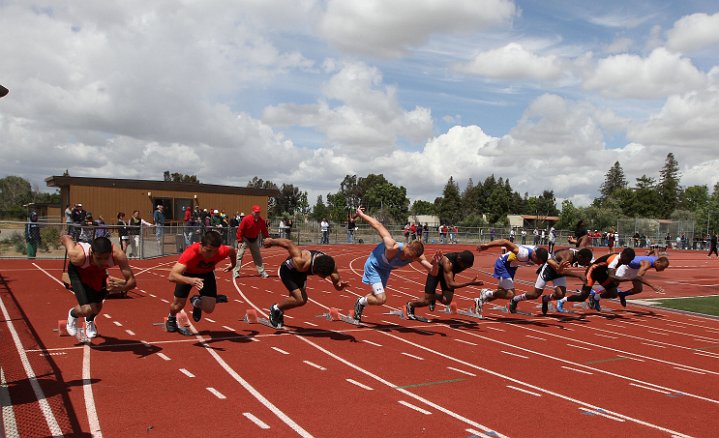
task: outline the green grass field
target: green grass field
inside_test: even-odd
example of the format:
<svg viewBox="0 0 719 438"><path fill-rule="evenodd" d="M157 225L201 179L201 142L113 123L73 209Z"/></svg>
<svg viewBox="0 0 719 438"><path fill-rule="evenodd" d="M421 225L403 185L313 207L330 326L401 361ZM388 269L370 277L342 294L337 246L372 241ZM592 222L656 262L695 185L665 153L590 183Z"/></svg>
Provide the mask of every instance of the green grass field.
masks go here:
<svg viewBox="0 0 719 438"><path fill-rule="evenodd" d="M703 297L687 298L664 300L658 300L659 306L675 309L688 311L705 314L719 316L719 296L711 296L709 297Z"/></svg>

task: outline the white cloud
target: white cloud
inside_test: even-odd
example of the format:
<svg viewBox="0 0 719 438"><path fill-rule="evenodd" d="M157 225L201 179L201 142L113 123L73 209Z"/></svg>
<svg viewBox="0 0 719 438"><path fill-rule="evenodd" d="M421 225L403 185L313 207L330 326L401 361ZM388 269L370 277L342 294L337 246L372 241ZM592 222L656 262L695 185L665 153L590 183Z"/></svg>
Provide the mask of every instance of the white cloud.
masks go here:
<svg viewBox="0 0 719 438"><path fill-rule="evenodd" d="M461 72L485 76L493 79L514 80L539 80L543 81L559 79L562 72L561 60L554 55L539 56L517 43L510 43L500 48L477 54L472 61L455 68Z"/></svg>
<svg viewBox="0 0 719 438"><path fill-rule="evenodd" d="M712 46L719 45L719 12L712 15L704 13L696 13L691 15L683 17L675 23L673 27L667 33L667 48L674 51L686 52Z"/></svg>
<svg viewBox="0 0 719 438"><path fill-rule="evenodd" d="M633 43L632 39L627 37L619 37L614 40L608 45L604 48L604 52L610 54L623 53L628 51L631 47Z"/></svg>
<svg viewBox="0 0 719 438"><path fill-rule="evenodd" d="M659 48L652 51L647 58L628 54L616 55L599 60L594 68L588 67L585 73L584 87L589 90L595 90L609 97L622 98L654 99L703 87L706 82L706 76L692 64L691 60L669 52L665 49Z"/></svg>
<svg viewBox="0 0 719 438"><path fill-rule="evenodd" d="M438 0L395 0L391 1L373 0L354 1L336 0L328 0L327 9L320 23L320 32L330 43L343 50L356 53L387 57L394 57L402 55L412 48L425 43L433 33L455 33L478 32L509 24L517 9L512 0L458 0L450 2Z"/></svg>

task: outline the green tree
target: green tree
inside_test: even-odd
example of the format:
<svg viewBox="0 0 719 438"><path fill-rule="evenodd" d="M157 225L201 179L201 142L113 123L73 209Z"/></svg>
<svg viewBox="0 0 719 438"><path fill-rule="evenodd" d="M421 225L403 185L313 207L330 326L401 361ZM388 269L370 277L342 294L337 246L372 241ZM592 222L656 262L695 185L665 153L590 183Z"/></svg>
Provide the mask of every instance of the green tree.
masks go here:
<svg viewBox="0 0 719 438"><path fill-rule="evenodd" d="M316 203L312 209L311 218L317 221L321 221L324 218L329 218L329 210L325 204L322 195L318 195Z"/></svg>
<svg viewBox="0 0 719 438"><path fill-rule="evenodd" d="M562 207L559 216L560 218L556 225L557 228L562 229L569 229L573 230L580 217L579 211L573 204L570 200L564 200L562 203Z"/></svg>
<svg viewBox="0 0 719 438"><path fill-rule="evenodd" d="M200 183L200 182L196 175L188 175L180 173L175 172L170 174L170 171L164 171L163 176L163 180L167 182L183 182L196 183Z"/></svg>
<svg viewBox="0 0 719 438"><path fill-rule="evenodd" d="M664 166L660 172L660 177L656 189L662 202L658 209L659 217L667 218L678 206L681 193L680 180L679 165L673 154L669 153L666 158Z"/></svg>
<svg viewBox="0 0 719 438"><path fill-rule="evenodd" d="M398 187L388 182L371 185L364 194L363 201L364 205L372 206L369 211L381 221L386 222L392 221L396 223L405 223L409 214L409 201L406 194L406 188L402 186Z"/></svg>
<svg viewBox="0 0 719 438"><path fill-rule="evenodd" d="M9 217L20 218L24 217L27 213L23 205L33 201L33 195L30 182L22 177L16 176L8 176L0 180L0 210Z"/></svg>
<svg viewBox="0 0 719 438"><path fill-rule="evenodd" d="M434 204L430 202L422 200L415 200L411 207L410 212L413 215L436 215L437 211Z"/></svg>
<svg viewBox="0 0 719 438"><path fill-rule="evenodd" d="M612 197L614 192L617 190L627 188L628 183L625 177L624 172L619 162L617 160L605 175L605 180L600 189L602 203Z"/></svg>
<svg viewBox="0 0 719 438"><path fill-rule="evenodd" d="M683 190L679 203L679 208L685 210L691 211L695 213L705 207L709 201L709 191L707 185L693 185L695 186L690 186Z"/></svg>
<svg viewBox="0 0 719 438"><path fill-rule="evenodd" d="M302 192L298 188L291 184L282 184L281 188L280 188L278 197L272 214L276 216L284 216L282 215L294 216L299 209L300 197Z"/></svg>
<svg viewBox="0 0 719 438"><path fill-rule="evenodd" d="M442 197L440 199L438 207L439 218L442 223L457 224L462 217L462 204L458 184L454 181L453 177L450 177L444 188Z"/></svg>

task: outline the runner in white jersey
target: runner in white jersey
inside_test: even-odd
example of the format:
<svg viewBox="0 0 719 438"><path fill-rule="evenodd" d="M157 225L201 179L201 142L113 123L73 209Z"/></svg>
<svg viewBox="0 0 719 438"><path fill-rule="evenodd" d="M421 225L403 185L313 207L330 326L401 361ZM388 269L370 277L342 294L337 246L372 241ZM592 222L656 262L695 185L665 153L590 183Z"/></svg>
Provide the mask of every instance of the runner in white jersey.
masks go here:
<svg viewBox="0 0 719 438"><path fill-rule="evenodd" d="M498 298L508 299L511 300L515 294L514 276L519 266L526 265L540 265L546 263L548 257L548 253L546 249L527 245L517 245L505 239L499 239L488 243L478 245L477 251L481 252L494 247L505 247L507 252L499 256L496 261L494 267L493 277L498 279L498 286L496 290L484 289L480 292L480 297L474 299L476 313L481 314L483 305L487 302L491 302Z"/></svg>

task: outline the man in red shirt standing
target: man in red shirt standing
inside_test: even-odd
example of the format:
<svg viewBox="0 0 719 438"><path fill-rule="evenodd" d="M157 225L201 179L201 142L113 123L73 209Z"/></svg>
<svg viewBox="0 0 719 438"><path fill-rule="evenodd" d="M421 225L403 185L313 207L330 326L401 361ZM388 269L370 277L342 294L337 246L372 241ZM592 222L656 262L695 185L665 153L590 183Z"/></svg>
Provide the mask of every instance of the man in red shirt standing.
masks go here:
<svg viewBox="0 0 719 438"><path fill-rule="evenodd" d="M169 273L168 280L176 284L174 294L174 299L170 306L166 327L168 332L178 331L176 316L185 306L192 287L196 287L199 293L190 299L193 309L193 318L197 323L201 318L202 312L210 313L214 311L216 302L227 302L227 297L223 295L218 296L216 280L214 272L216 264L226 258L230 259L231 263L224 268L224 272L228 272L234 268L235 254L235 249L222 244L222 238L217 231L209 231L203 236L201 241L190 245L182 254Z"/></svg>
<svg viewBox="0 0 719 438"><path fill-rule="evenodd" d="M252 205L252 214L244 217L241 222L237 230L236 234L238 249L237 248L236 263L233 273L234 279L240 276L239 272L242 265L242 259L247 248L249 247L257 270L262 278L267 278L270 276L265 271L260 250L260 243L259 236L261 233L264 238L269 238L269 234L265 220L260 216L261 210L258 205Z"/></svg>

